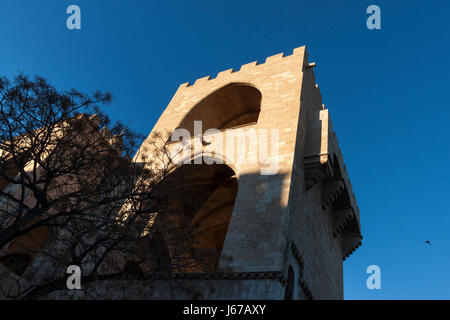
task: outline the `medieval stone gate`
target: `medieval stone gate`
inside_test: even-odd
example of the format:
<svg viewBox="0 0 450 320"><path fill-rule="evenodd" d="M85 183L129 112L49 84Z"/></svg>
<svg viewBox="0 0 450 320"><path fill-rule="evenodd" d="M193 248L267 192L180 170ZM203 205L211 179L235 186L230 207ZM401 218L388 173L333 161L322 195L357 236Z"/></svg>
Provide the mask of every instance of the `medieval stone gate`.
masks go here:
<svg viewBox="0 0 450 320"><path fill-rule="evenodd" d="M224 299L343 299L343 262L361 243L359 210L328 111L323 105L320 91L313 72L314 63L309 63L305 47L295 48L291 55L278 54L267 58L265 63L254 62L243 65L238 72L231 69L221 72L213 79L208 76L180 86L143 145L149 144L153 132L173 131L178 128L172 147L177 148L182 137L189 136L189 152L180 159L181 166L173 173L180 175L180 190L189 194L190 198L200 199L200 209L186 213L192 223L198 223L204 232L200 242L218 254L212 265L213 272L195 273L175 273L170 276L183 281L208 281L214 284L215 290L205 293L205 298ZM152 298L170 298L162 284L152 290Z"/></svg>

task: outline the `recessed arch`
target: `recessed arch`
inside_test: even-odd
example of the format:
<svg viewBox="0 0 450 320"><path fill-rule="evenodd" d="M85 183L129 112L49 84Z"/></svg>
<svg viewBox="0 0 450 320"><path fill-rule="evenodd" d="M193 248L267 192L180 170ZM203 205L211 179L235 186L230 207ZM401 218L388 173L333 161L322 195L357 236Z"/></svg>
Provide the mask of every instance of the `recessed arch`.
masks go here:
<svg viewBox="0 0 450 320"><path fill-rule="evenodd" d="M181 233L189 233L189 248L182 246L181 249L191 253L187 257L190 267L182 270L184 272L191 272L212 271L217 267L221 254L234 206L238 188L238 183L235 171L226 164L204 164L189 164L181 165L170 173L164 180L160 190L167 198L167 211L172 213L169 218L163 220L159 223L174 225L170 230L177 230L180 234L172 232L168 237L170 255L179 255L184 253L179 251L179 248L171 244L179 242L180 236L185 237Z"/></svg>
<svg viewBox="0 0 450 320"><path fill-rule="evenodd" d="M215 151L214 153L208 152L202 150L196 153L192 152L192 153L169 166L168 171L168 175L173 173L180 168L181 164L194 164L198 162L208 164L224 164L234 171L235 176L239 179L240 174L239 167L235 164L224 154Z"/></svg>
<svg viewBox="0 0 450 320"><path fill-rule="evenodd" d="M203 133L194 132L194 121L201 121L203 132L209 129L216 129L223 130L235 127L256 123L259 116L262 96L260 91L252 85L244 83L231 83L213 92L196 104L186 116L182 119L177 128L187 129L192 136Z"/></svg>

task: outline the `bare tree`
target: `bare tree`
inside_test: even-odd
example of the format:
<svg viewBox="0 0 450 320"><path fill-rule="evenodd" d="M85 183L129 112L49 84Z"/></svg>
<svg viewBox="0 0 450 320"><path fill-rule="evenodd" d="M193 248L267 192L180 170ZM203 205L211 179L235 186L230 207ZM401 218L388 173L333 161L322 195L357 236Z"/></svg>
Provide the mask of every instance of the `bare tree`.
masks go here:
<svg viewBox="0 0 450 320"><path fill-rule="evenodd" d="M31 79L21 74L12 81L0 77L0 267L4 269L0 284L1 293L7 298L38 299L66 290L66 266L75 265L82 267L83 285L87 288L98 288L97 284L120 280L127 281L131 275L137 279L146 280L156 273L193 270L200 271L208 267L208 263L202 264L198 251L193 245L192 230L180 222L179 208L171 204L170 185L165 179L173 166L168 155L167 140L156 134L153 150L143 149L133 156L142 138L120 122L112 124L98 106L110 104L112 95L98 91L89 96L74 90L60 92L42 78ZM94 297L102 297L101 289L85 292ZM153 153L152 160L139 156L139 152ZM151 162L156 160L164 162L155 170Z"/></svg>

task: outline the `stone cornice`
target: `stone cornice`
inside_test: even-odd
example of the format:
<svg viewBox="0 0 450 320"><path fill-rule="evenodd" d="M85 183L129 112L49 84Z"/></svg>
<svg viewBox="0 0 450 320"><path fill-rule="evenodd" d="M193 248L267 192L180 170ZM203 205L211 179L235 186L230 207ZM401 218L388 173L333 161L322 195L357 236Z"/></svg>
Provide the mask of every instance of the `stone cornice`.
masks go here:
<svg viewBox="0 0 450 320"><path fill-rule="evenodd" d="M139 275L127 275L127 278L139 280L246 280L267 279L271 279L278 280L284 287L286 284L286 279L281 271L266 271L262 272L215 272L193 273L154 273L147 275L137 276Z"/></svg>

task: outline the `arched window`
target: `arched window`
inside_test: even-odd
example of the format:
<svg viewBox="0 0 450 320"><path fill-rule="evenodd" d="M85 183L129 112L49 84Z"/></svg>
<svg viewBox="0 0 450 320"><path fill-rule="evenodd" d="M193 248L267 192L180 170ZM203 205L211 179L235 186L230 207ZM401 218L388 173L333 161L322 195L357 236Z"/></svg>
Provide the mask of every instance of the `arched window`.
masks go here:
<svg viewBox="0 0 450 320"><path fill-rule="evenodd" d="M194 137L194 121L202 121L202 132L212 128L222 130L244 125L256 123L258 119L260 111L261 97L260 91L251 85L238 83L232 83L212 93L198 103L185 117L177 127L187 129Z"/></svg>
<svg viewBox="0 0 450 320"><path fill-rule="evenodd" d="M293 298L294 289L295 279L295 275L292 266L289 266L287 282L285 290L285 295L284 299L287 300L292 300Z"/></svg>

